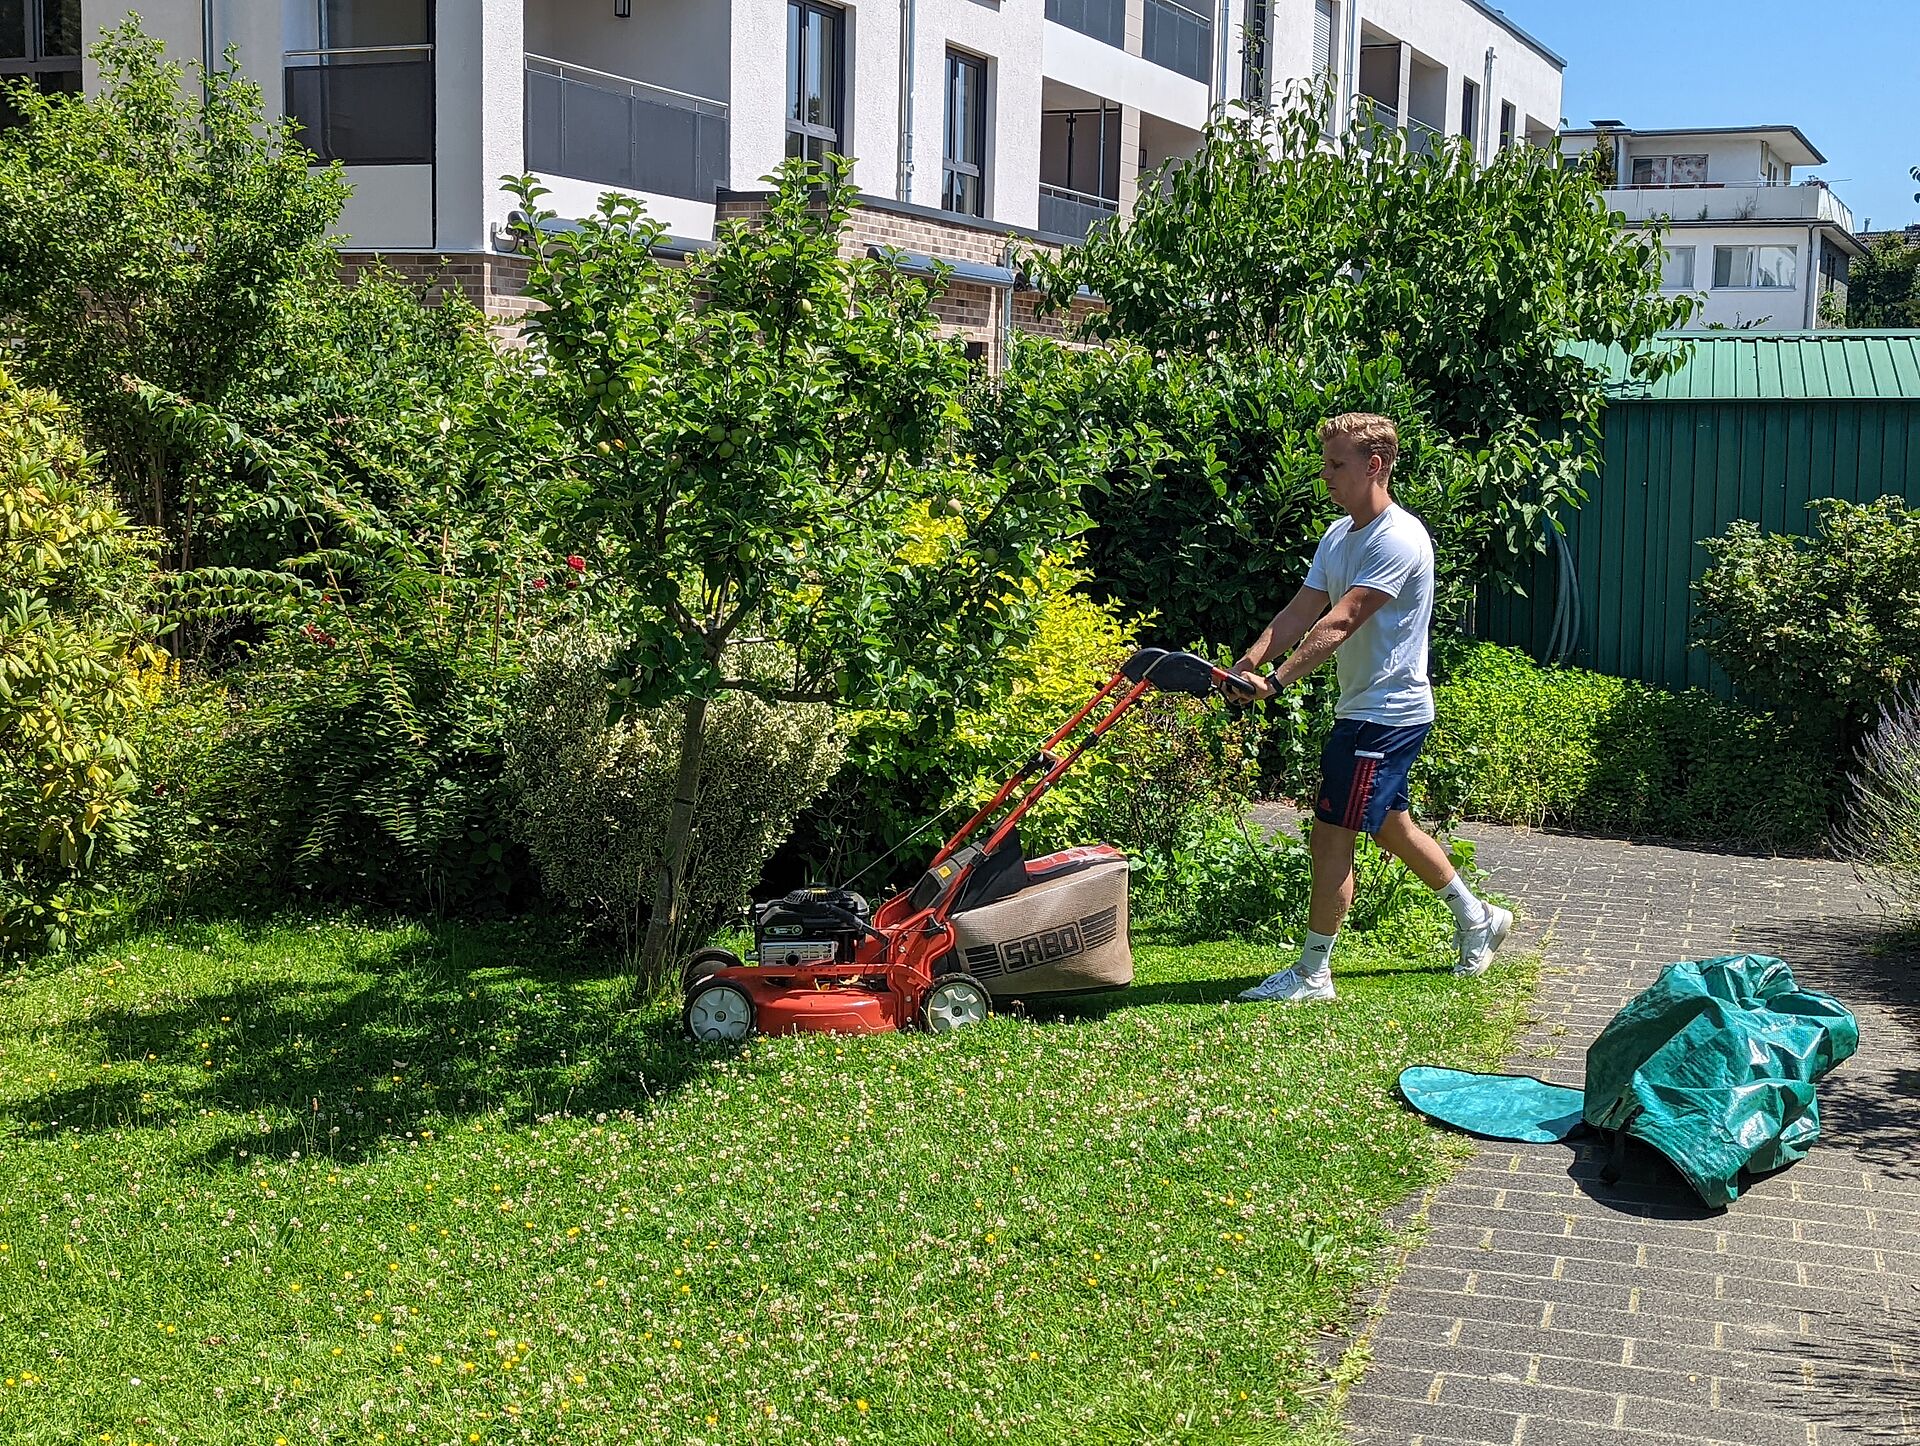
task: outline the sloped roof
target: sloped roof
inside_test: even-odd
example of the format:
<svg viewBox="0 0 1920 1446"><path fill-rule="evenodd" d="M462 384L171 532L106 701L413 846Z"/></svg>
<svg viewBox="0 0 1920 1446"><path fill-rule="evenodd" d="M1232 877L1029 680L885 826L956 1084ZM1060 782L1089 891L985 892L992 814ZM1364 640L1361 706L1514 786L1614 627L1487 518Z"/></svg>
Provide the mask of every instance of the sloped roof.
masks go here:
<svg viewBox="0 0 1920 1446"><path fill-rule="evenodd" d="M1574 343L1569 352L1608 374L1614 400L1667 401L1846 399L1853 400L1920 400L1920 330L1831 330L1812 332L1669 333L1655 341L1654 348L1691 347L1688 358L1677 371L1651 383L1632 380L1625 351L1592 343Z"/></svg>

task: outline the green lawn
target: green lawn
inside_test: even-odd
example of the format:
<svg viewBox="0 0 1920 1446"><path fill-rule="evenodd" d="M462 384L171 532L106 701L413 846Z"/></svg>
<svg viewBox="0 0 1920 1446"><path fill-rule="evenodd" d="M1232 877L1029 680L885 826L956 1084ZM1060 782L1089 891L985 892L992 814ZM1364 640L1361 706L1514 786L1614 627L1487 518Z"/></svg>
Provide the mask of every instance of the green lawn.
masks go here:
<svg viewBox="0 0 1920 1446"><path fill-rule="evenodd" d="M1334 1006L1222 1007L1232 993L1290 956L1250 945L1141 949L1135 989L1063 1022L1004 1019L960 1035L761 1039L736 1056L683 1046L667 1005L624 1011L564 939L529 928L386 928L326 920L170 928L0 983L0 1431L6 1443L609 1442L1206 1442L1286 1440L1328 1397L1315 1339L1346 1317L1351 1292L1381 1269L1384 1209L1442 1175L1461 1147L1408 1117L1389 1092L1406 1062L1491 1062L1511 1037L1534 978L1524 960L1476 982L1451 977L1436 921L1397 941L1342 941Z"/></svg>

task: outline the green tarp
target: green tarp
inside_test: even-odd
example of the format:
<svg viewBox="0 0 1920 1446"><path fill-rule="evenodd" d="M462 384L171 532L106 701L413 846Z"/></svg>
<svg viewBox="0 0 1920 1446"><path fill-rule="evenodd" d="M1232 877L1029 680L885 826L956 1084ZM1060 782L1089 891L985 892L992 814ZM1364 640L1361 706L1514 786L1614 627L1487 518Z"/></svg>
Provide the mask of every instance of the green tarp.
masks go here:
<svg viewBox="0 0 1920 1446"><path fill-rule="evenodd" d="M1534 1142L1565 1138L1578 1124L1572 1112L1597 1129L1641 1140L1669 1159L1707 1205L1723 1208L1738 1196L1742 1172L1766 1173L1801 1159L1820 1134L1815 1082L1858 1048L1857 1026L1852 1014L1829 995L1801 988L1781 959L1746 955L1668 965L1656 982L1623 1007L1587 1051L1585 1090L1578 1092L1518 1076L1476 1075L1418 1065L1401 1074L1401 1093L1415 1109L1439 1121L1486 1137Z"/></svg>

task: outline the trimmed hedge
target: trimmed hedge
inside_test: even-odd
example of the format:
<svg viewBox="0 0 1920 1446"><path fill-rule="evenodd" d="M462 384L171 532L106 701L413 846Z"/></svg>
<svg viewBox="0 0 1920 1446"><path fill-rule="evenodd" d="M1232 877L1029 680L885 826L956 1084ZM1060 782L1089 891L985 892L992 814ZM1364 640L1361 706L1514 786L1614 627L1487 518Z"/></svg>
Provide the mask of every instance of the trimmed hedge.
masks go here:
<svg viewBox="0 0 1920 1446"><path fill-rule="evenodd" d="M1762 846L1802 846L1823 836L1835 782L1833 759L1798 739L1776 718L1722 701L1701 689L1670 693L1633 681L1573 669L1541 667L1519 652L1484 643L1462 651L1435 686L1437 722L1415 777L1427 812L1500 822Z"/></svg>

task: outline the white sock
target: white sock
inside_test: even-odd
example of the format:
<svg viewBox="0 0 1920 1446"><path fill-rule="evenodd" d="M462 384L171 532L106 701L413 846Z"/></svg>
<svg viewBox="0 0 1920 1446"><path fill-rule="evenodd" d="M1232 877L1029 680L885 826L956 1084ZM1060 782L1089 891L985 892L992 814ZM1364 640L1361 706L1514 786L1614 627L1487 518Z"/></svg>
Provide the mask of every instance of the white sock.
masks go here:
<svg viewBox="0 0 1920 1446"><path fill-rule="evenodd" d="M1309 982L1318 984L1329 978L1331 953L1339 934L1328 935L1317 933L1309 929L1306 933L1300 962L1297 967L1300 975Z"/></svg>
<svg viewBox="0 0 1920 1446"><path fill-rule="evenodd" d="M1473 894L1457 872L1450 882L1436 892L1448 905L1458 922L1464 927L1470 928L1477 927L1484 922L1486 915L1485 904Z"/></svg>

